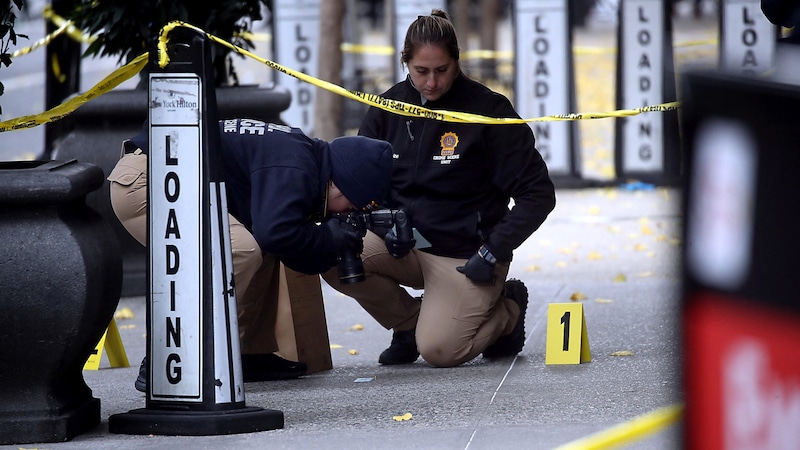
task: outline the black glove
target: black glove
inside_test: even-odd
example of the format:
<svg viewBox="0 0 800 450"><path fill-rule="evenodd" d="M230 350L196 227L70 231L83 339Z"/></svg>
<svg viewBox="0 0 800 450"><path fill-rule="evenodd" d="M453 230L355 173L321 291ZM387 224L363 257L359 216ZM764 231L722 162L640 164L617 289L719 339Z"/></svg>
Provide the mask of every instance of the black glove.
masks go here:
<svg viewBox="0 0 800 450"><path fill-rule="evenodd" d="M344 249L354 249L356 254L360 254L363 249L363 243L362 238L355 227L336 218L331 218L323 223L322 226L331 237L333 244L333 250L338 252Z"/></svg>
<svg viewBox="0 0 800 450"><path fill-rule="evenodd" d="M482 257L476 252L467 262L464 266L457 267L457 270L468 278L477 283L494 284L496 278L494 274L495 263L491 263Z"/></svg>
<svg viewBox="0 0 800 450"><path fill-rule="evenodd" d="M401 258L407 255L415 246L416 240L412 238L410 241L400 241L394 231L390 229L385 235L384 239L387 249L392 256L396 258Z"/></svg>

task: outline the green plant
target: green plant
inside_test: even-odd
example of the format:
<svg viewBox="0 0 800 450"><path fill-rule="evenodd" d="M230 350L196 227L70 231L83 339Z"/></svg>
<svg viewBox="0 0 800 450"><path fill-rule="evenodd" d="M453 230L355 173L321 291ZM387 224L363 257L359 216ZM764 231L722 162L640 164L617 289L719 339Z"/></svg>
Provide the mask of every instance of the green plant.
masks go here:
<svg viewBox="0 0 800 450"><path fill-rule="evenodd" d="M271 0L222 0L211 2L200 2L196 0L76 0L74 8L67 18L73 20L78 28L98 38L86 50L84 55L118 56L120 62L128 62L147 51L150 39L157 36L162 27L171 21L180 20L201 28L205 31L247 49L253 49L253 43L241 34L250 30L252 21L261 20L261 4L270 6ZM229 63L230 49L217 45L212 45L212 60L217 85L237 84L236 75Z"/></svg>
<svg viewBox="0 0 800 450"><path fill-rule="evenodd" d="M9 66L12 62L11 54L9 51L12 45L16 46L18 37L27 38L27 36L15 33L14 29L16 17L14 10L14 5L18 11L24 7L24 0L0 0L0 66ZM5 87L0 81L0 96L3 95ZM0 106L0 114L2 114L2 109Z"/></svg>

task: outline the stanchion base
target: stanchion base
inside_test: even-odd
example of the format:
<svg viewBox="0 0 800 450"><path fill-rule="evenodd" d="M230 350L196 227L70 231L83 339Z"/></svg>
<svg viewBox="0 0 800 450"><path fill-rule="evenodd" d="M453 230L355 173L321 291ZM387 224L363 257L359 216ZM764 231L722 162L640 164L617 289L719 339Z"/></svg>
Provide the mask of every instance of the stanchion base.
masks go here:
<svg viewBox="0 0 800 450"><path fill-rule="evenodd" d="M284 416L282 411L265 409L253 407L245 407L240 409L221 411L171 411L148 409L144 408L132 410L126 413L109 416L109 432L119 434L187 436L205 436L258 432L284 428Z"/></svg>

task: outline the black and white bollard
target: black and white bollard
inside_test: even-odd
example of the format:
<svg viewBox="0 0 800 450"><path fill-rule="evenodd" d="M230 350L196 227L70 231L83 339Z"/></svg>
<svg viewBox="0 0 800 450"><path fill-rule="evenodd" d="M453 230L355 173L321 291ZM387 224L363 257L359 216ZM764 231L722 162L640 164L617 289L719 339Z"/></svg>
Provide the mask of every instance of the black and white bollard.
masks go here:
<svg viewBox="0 0 800 450"><path fill-rule="evenodd" d="M151 71L149 75L149 106L148 273L147 342L148 378L145 408L110 416L109 431L115 434L212 435L254 432L283 428L283 412L245 406L225 185L219 175L219 136L215 94L208 41L202 33L178 27L170 35L169 64L161 70L156 63L159 52L151 45Z"/></svg>
<svg viewBox="0 0 800 450"><path fill-rule="evenodd" d="M525 118L565 114L575 111L576 106L572 32L571 24L576 20L570 16L570 9L567 0L521 0L514 2L514 27L516 31L515 48L515 107L520 115ZM578 187L586 184L581 175L580 143L577 122L573 121L528 122L535 135L537 148L546 162L551 178L558 187Z"/></svg>
<svg viewBox="0 0 800 450"><path fill-rule="evenodd" d="M760 0L720 0L719 5L719 68L734 74L757 76L762 76L775 67L776 53L776 42L780 36L780 27L773 25L762 12Z"/></svg>
<svg viewBox="0 0 800 450"><path fill-rule="evenodd" d="M676 88L673 64L672 27L670 4L661 0L621 0L619 8L617 82L617 108L627 110L676 101ZM615 136L615 164L616 178L623 182L632 179L662 185L677 185L681 179L681 158L677 111L651 112L616 119Z"/></svg>

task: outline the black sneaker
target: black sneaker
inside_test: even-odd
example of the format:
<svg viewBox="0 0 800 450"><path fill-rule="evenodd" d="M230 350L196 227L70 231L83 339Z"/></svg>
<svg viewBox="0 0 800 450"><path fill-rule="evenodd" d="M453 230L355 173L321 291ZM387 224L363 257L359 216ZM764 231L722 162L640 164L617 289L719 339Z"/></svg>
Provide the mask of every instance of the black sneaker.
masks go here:
<svg viewBox="0 0 800 450"><path fill-rule="evenodd" d="M390 346L379 355L379 363L385 365L389 365L410 364L416 361L420 354L417 349L415 335L415 328L410 330L394 331Z"/></svg>
<svg viewBox="0 0 800 450"><path fill-rule="evenodd" d="M510 279L505 282L503 296L516 302L520 310L520 314L516 325L514 329L510 334L502 336L494 343L484 350L483 356L487 358L497 358L517 355L523 348L525 341L525 319L528 302L528 290L520 280Z"/></svg>
<svg viewBox="0 0 800 450"><path fill-rule="evenodd" d="M147 360L145 356L141 363L136 381L135 382L135 389L141 392L146 392L147 380Z"/></svg>
<svg viewBox="0 0 800 450"><path fill-rule="evenodd" d="M306 375L308 369L306 363L287 360L275 354L242 354L241 357L244 382L251 382L270 381L294 379Z"/></svg>

